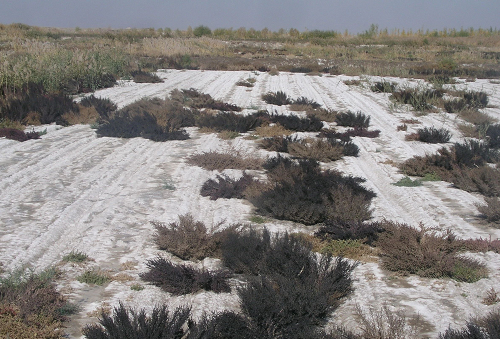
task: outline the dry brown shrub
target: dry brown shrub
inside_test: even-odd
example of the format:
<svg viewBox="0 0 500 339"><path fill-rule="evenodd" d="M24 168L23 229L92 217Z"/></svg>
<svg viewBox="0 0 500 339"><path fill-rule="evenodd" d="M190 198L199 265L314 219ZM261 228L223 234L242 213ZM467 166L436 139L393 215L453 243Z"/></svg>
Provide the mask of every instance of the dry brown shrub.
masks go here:
<svg viewBox="0 0 500 339"><path fill-rule="evenodd" d="M314 116L319 119L326 122L335 122L336 117L338 113L339 112L334 110L322 108L313 109L311 108L307 110L306 109L306 113L309 117Z"/></svg>
<svg viewBox="0 0 500 339"><path fill-rule="evenodd" d="M283 136L287 136L292 134L294 132L284 128L284 127L277 123L275 124L264 126L260 126L255 129L255 134L261 137L268 137Z"/></svg>
<svg viewBox="0 0 500 339"><path fill-rule="evenodd" d="M419 120L412 118L408 119L402 119L401 122L405 124L420 124L421 122Z"/></svg>
<svg viewBox="0 0 500 339"><path fill-rule="evenodd" d="M461 168L455 167L451 173L452 177L446 180L452 182L455 187L470 192L477 192L488 197L500 197L500 170L497 168L493 168L487 165L483 166L470 168ZM492 213L494 209L493 208L489 211Z"/></svg>
<svg viewBox="0 0 500 339"><path fill-rule="evenodd" d="M493 305L499 302L500 302L500 299L496 290L492 287L489 291L488 289L486 296L483 299L482 303L486 305Z"/></svg>
<svg viewBox="0 0 500 339"><path fill-rule="evenodd" d="M420 337L417 326L410 324L409 320L403 311L391 311L387 305L378 310L369 309L369 311L363 310L360 305L356 305L356 314L360 320L360 323L362 331L362 337L366 339L415 339ZM416 322L418 323L418 318Z"/></svg>
<svg viewBox="0 0 500 339"><path fill-rule="evenodd" d="M121 272L111 277L112 280L114 281L123 282L121 283L135 280L135 278L128 274Z"/></svg>
<svg viewBox="0 0 500 339"><path fill-rule="evenodd" d="M98 112L93 106L87 107L79 105L79 112L75 112L71 111L64 114L62 117L64 119L71 125L80 124L90 124L94 123L98 120L99 116Z"/></svg>
<svg viewBox="0 0 500 339"><path fill-rule="evenodd" d="M480 135L476 126L469 124L463 123L465 124L459 124L458 127L459 131L462 133L463 137L477 138L480 139Z"/></svg>
<svg viewBox="0 0 500 339"><path fill-rule="evenodd" d="M405 124L401 124L403 125L398 125L397 127L397 131L407 131L407 125Z"/></svg>
<svg viewBox="0 0 500 339"><path fill-rule="evenodd" d="M351 79L353 80L344 80L343 83L349 86L354 85L359 85L361 84L361 80Z"/></svg>
<svg viewBox="0 0 500 339"><path fill-rule="evenodd" d="M255 157L241 155L239 151L221 153L214 151L210 151L199 154L194 154L187 159L188 164L201 167L208 170L218 170L220 171L226 169L257 170L262 167L262 159Z"/></svg>
<svg viewBox="0 0 500 339"><path fill-rule="evenodd" d="M225 237L231 232L235 232L242 225L232 225L222 230L209 231L204 222L196 221L191 214L179 215L179 221L174 223L166 224L159 222L151 222L156 229L155 242L161 250L165 250L175 255L184 260L193 260L191 259L201 260L207 257L212 257L221 258L220 245ZM216 229L222 225L218 224L213 228Z"/></svg>
<svg viewBox="0 0 500 339"><path fill-rule="evenodd" d="M356 194L350 189L337 188L331 190L331 195L333 200L333 204L327 204L326 209L330 219L345 220L367 220L371 218L370 200L368 200L362 195Z"/></svg>
<svg viewBox="0 0 500 339"><path fill-rule="evenodd" d="M343 146L338 144L334 145L326 141L319 139L321 140L307 140L296 142L292 142L288 144L288 150L291 155L297 157L304 158L313 159L324 162L336 161L343 157Z"/></svg>
<svg viewBox="0 0 500 339"><path fill-rule="evenodd" d="M381 226L386 230L379 235L376 246L380 247L382 263L386 269L404 274L416 274L423 277L438 278L449 277L458 281L475 282L487 275L486 267L475 260L458 255L464 248L463 242L456 239L455 235L450 232L442 234L421 225L419 229L413 228L405 224L399 224L391 222L386 222Z"/></svg>
<svg viewBox="0 0 500 339"><path fill-rule="evenodd" d="M30 112L29 112L22 122L26 125L41 125L41 120L40 122L41 116L41 114L37 112L32 112L34 111ZM73 113L72 111L71 113Z"/></svg>
<svg viewBox="0 0 500 339"><path fill-rule="evenodd" d="M418 141L419 139L419 134L417 133L412 133L405 135L405 140L408 141Z"/></svg>
<svg viewBox="0 0 500 339"><path fill-rule="evenodd" d="M462 119L466 121L475 125L488 125L493 123L496 121L492 117L485 113L481 112L474 108L469 108L461 111L457 113Z"/></svg>
<svg viewBox="0 0 500 339"><path fill-rule="evenodd" d="M486 205L477 205L478 210L484 218L490 222L500 223L500 202L499 198L495 197L491 197L491 198L486 197L485 199Z"/></svg>

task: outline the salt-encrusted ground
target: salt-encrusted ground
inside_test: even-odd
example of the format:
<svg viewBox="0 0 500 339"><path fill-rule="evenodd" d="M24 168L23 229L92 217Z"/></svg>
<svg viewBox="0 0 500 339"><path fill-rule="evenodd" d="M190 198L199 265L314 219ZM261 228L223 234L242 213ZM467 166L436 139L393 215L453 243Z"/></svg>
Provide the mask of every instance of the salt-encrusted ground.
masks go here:
<svg viewBox="0 0 500 339"><path fill-rule="evenodd" d="M0 261L7 270L28 265L38 270L58 264L64 273L59 287L82 309L68 324L67 334L76 338L81 336L81 327L96 318L89 318L88 313L121 301L130 306L151 308L158 303L191 304L196 317L206 310L237 309L237 297L233 294L200 293L174 298L147 284L143 291L132 291L130 285L141 282L137 274L145 270L145 261L159 254L153 242L154 227L148 221L174 222L179 215L189 213L208 224L246 222L252 214L252 206L244 200L224 199L212 201L199 195L200 185L217 174L186 164L186 157L192 154L212 150L234 150L266 156L266 152L257 149L255 141L239 138L229 141L219 140L215 134L199 133L196 128L188 128L191 140L157 143L139 138L131 139L97 138L90 126L83 125L61 128L51 125L41 140L32 140L22 143L0 138ZM392 105L387 94L370 92L369 86L347 86L341 81L353 78L342 76L309 76L284 72L275 77L265 73L168 70L158 73L166 82L158 84L139 84L124 82L113 88L98 91L94 95L111 99L121 107L143 97L164 97L173 89L195 88L216 98L241 106L248 112L263 108L287 114L286 107L267 105L260 98L264 92L282 90L293 98L304 96L332 109L360 111L371 116L371 129L382 130L379 139L354 138L361 150L359 158L347 157L340 161L323 165L367 179L366 186L378 193L372 204L374 218L451 230L461 237L500 237L500 231L478 220L475 204L483 202L483 197L450 187L446 182L426 182L420 187L397 187L390 184L404 177L389 161L400 162L413 156L434 152L441 146L405 141L404 134L422 126L446 127L452 131L454 143L462 138L456 127L460 119L449 113L433 113L418 118L423 124L411 126L408 132L396 132L400 119L414 117L406 107ZM461 283L447 279L426 279L415 276L397 277L380 269L377 263L360 264L355 271L355 292L335 314L333 320L355 330L354 304L379 308L385 304L410 316L420 315L423 335L434 337L449 326L461 327L470 316L481 315L495 307L481 304L488 290L499 286L500 255L490 253L473 255L489 267L489 277L473 284ZM77 282L75 277L93 265L108 271L118 279L103 287L93 287ZM500 106L500 85L479 80L455 86L488 92L491 106ZM73 250L84 252L95 260L83 265L61 264L62 256ZM265 226L272 230L307 231L313 229L288 222L269 222ZM253 88L239 87L234 83L250 76L258 80ZM389 79L408 86L423 86L418 80ZM500 108L485 108L488 114L500 119ZM212 259L196 265L212 266L220 264ZM372 76L368 81L379 80Z"/></svg>

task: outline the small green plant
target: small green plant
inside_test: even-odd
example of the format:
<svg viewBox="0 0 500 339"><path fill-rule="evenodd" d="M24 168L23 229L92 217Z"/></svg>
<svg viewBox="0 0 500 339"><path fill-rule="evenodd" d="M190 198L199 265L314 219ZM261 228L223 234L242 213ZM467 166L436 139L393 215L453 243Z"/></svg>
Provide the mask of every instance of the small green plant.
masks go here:
<svg viewBox="0 0 500 339"><path fill-rule="evenodd" d="M72 250L69 254L65 255L62 260L65 262L71 262L80 263L85 261L89 259L88 255L83 252L81 252L77 250Z"/></svg>
<svg viewBox="0 0 500 339"><path fill-rule="evenodd" d="M267 220L266 219L260 216L254 215L249 218L249 221L253 222L251 223L262 224L267 222Z"/></svg>
<svg viewBox="0 0 500 339"><path fill-rule="evenodd" d="M174 184L172 183L174 182L169 181L165 181L163 184L163 188L167 190L174 191L176 190L176 188Z"/></svg>
<svg viewBox="0 0 500 339"><path fill-rule="evenodd" d="M81 275L76 278L79 282L88 284L93 285L98 285L100 286L106 283L111 280L110 275L105 272L99 269L91 269L93 270L88 270L86 271Z"/></svg>
<svg viewBox="0 0 500 339"><path fill-rule="evenodd" d="M427 173L419 180L424 181L441 181L441 179L437 174L433 173Z"/></svg>
<svg viewBox="0 0 500 339"><path fill-rule="evenodd" d="M412 180L410 177L406 176L405 177L399 180L398 182L394 183L393 184L393 185L401 187L414 187L421 186L422 184L422 180L420 179Z"/></svg>
<svg viewBox="0 0 500 339"><path fill-rule="evenodd" d="M144 288L145 287L140 284L136 283L136 284L131 285L130 289L134 291L140 291L144 289Z"/></svg>

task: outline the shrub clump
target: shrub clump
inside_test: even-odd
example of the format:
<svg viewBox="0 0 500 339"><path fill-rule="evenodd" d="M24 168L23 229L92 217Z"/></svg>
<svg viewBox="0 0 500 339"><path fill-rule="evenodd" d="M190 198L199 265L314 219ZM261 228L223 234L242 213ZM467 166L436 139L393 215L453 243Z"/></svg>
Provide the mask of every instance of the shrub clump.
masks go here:
<svg viewBox="0 0 500 339"><path fill-rule="evenodd" d="M0 138L4 137L8 139L14 140L22 142L33 139L40 139L40 135L38 132L32 131L26 133L26 132L17 129L11 128L0 128Z"/></svg>
<svg viewBox="0 0 500 339"><path fill-rule="evenodd" d="M262 160L258 158L241 155L239 152L226 152L222 153L214 151L209 151L198 154L194 154L187 159L188 164L201 167L207 170L216 170L221 171L225 169L236 169L245 170L260 169L262 165Z"/></svg>
<svg viewBox="0 0 500 339"><path fill-rule="evenodd" d="M135 83L162 83L163 81L159 76L155 74L150 72L146 72L141 70L136 70L138 71L132 71L131 74L132 78Z"/></svg>
<svg viewBox="0 0 500 339"><path fill-rule="evenodd" d="M349 176L344 176L338 171L321 171L317 161L306 159L297 162L281 157L269 159L264 167L268 170L269 185L265 186L258 192L251 194L248 198L262 215L269 215L278 219L295 221L309 225L319 223L329 219L354 220L364 220L369 218L371 213L369 209L370 201L376 194L360 185L365 179Z"/></svg>
<svg viewBox="0 0 500 339"><path fill-rule="evenodd" d="M223 246L223 263L235 271L253 275L246 286L239 289L240 303L243 314L251 323L256 330L259 338L292 337L314 337L315 327L325 323L330 313L340 305L340 301L352 291L351 274L356 265L342 258L334 259L329 256L318 257L300 240L287 234L271 236L265 229L262 233L254 231L228 237Z"/></svg>
<svg viewBox="0 0 500 339"><path fill-rule="evenodd" d="M311 116L306 118L301 118L296 115L288 115L272 114L270 115L266 112L260 112L262 119L268 118L271 122L279 124L286 129L298 132L315 132L320 131L323 127L323 122L315 116Z"/></svg>
<svg viewBox="0 0 500 339"><path fill-rule="evenodd" d="M205 197L209 196L211 200L216 200L220 198L232 199L230 198L242 199L245 197L244 193L247 187L251 185L254 181L253 177L243 172L243 176L237 180L231 178L225 175L217 175L216 180L210 179L203 184L200 194Z"/></svg>
<svg viewBox="0 0 500 339"><path fill-rule="evenodd" d="M95 97L92 93L92 95L84 97L80 102L81 105L85 107L94 107L98 113L101 119L107 120L117 109L117 105L109 99L105 98L101 98Z"/></svg>
<svg viewBox="0 0 500 339"><path fill-rule="evenodd" d="M178 295L194 293L202 289L208 291L212 291L216 293L226 292L230 292L230 287L227 281L229 276L227 272L220 270L215 271L199 270L186 265L176 265L161 257L148 260L146 264L149 270L147 272L140 274L141 278L146 281L152 283L167 292Z"/></svg>
<svg viewBox="0 0 500 339"><path fill-rule="evenodd" d="M338 113L335 118L336 123L341 126L360 128L365 128L369 127L370 121L370 116L366 116L364 113L360 112L355 113L350 111Z"/></svg>
<svg viewBox="0 0 500 339"><path fill-rule="evenodd" d="M421 90L414 88L408 88L397 91L395 91L391 94L390 98L395 101L404 104L409 104L417 111L421 112L428 111L433 109L433 103L437 103L437 101L444 95L444 91L440 89L439 90L433 89Z"/></svg>
<svg viewBox="0 0 500 339"><path fill-rule="evenodd" d="M379 82L375 82L370 88L373 92L384 93L392 93L395 91L397 84L393 82L383 81Z"/></svg>
<svg viewBox="0 0 500 339"><path fill-rule="evenodd" d="M196 126L202 128L207 128L218 132L225 131L232 131L240 133L244 133L262 125L262 119L255 114L243 116L232 112L219 112L215 114L207 113L202 113L197 119Z"/></svg>
<svg viewBox="0 0 500 339"><path fill-rule="evenodd" d="M478 210L481 214L481 216L485 218L487 221L492 222L499 223L500 221L500 201L498 198L494 197L488 198L488 197L485 199L486 205L481 205L477 206Z"/></svg>
<svg viewBox="0 0 500 339"><path fill-rule="evenodd" d="M12 338L17 338L29 336L34 337L57 339L65 337L63 331L61 330L64 317L61 311L67 304L65 298L57 291L53 281L56 274L56 270L50 269L38 274L16 271L8 274L0 279L0 335Z"/></svg>
<svg viewBox="0 0 500 339"><path fill-rule="evenodd" d="M475 282L486 276L486 266L472 259L458 255L462 248L462 242L456 240L455 234L447 233L441 235L422 226L418 230L405 224L398 224L386 222L383 226L385 231L379 235L376 245L382 250L381 257L384 267L389 270L409 274L416 274L423 277L439 278L449 277L458 281Z"/></svg>
<svg viewBox="0 0 500 339"><path fill-rule="evenodd" d="M444 128L437 129L433 127L425 127L417 130L418 138L419 141L430 143L444 143L448 142L451 138L451 134L450 131Z"/></svg>
<svg viewBox="0 0 500 339"><path fill-rule="evenodd" d="M229 233L234 232L238 229L239 225L233 225L223 230L215 230L209 231L204 223L196 220L189 214L184 215L180 215L178 222L169 223L168 225L160 222L151 222L156 230L155 241L159 249L167 251L184 260L201 260L207 257L220 257L220 245L222 241Z"/></svg>
<svg viewBox="0 0 500 339"><path fill-rule="evenodd" d="M385 230L381 222L366 223L358 221L328 220L327 219L315 234L315 236L324 241L333 240L363 240L366 244L371 245L378 239L379 234Z"/></svg>
<svg viewBox="0 0 500 339"><path fill-rule="evenodd" d="M491 312L484 316L480 318L474 318L468 321L465 327L456 330L450 328L445 331L445 333L439 333L439 339L485 339L500 338L500 312L497 310Z"/></svg>
<svg viewBox="0 0 500 339"><path fill-rule="evenodd" d="M278 106L287 105L292 103L292 101L289 96L285 93L281 91L276 91L278 92L269 92L265 94L262 95L262 100L269 104L278 105Z"/></svg>
<svg viewBox="0 0 500 339"><path fill-rule="evenodd" d="M193 88L189 88L191 89L173 90L170 94L171 99L179 102L188 107L198 109L206 108L221 111L229 111L240 112L242 107L217 100L213 99L209 94L202 93L197 90Z"/></svg>
<svg viewBox="0 0 500 339"><path fill-rule="evenodd" d="M83 333L87 339L116 339L137 338L160 339L173 338L180 339L186 334L184 328L190 317L190 308L182 307L175 309L171 314L166 305L155 307L150 316L146 315L145 310L136 311L130 308L126 308L121 302L119 306L114 308L112 316L103 312L100 317L98 324L92 324L86 325L83 329Z"/></svg>

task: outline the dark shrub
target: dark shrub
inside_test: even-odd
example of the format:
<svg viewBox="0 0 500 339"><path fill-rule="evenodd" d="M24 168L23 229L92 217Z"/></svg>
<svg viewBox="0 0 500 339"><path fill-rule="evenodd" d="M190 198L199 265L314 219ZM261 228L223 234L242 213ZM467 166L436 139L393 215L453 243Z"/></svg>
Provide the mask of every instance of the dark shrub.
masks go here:
<svg viewBox="0 0 500 339"><path fill-rule="evenodd" d="M491 167L487 165L483 166L468 168L457 168L451 173L452 177L448 181L452 182L455 187L470 192L476 192L489 197L497 196L496 197L500 196L500 169Z"/></svg>
<svg viewBox="0 0 500 339"><path fill-rule="evenodd" d="M220 257L220 249L221 243L224 238L238 229L240 225L232 225L222 230L215 230L209 231L203 222L197 221L189 214L179 216L179 221L167 225L159 222L151 222L156 229L155 241L159 249L167 251L175 255L184 260L190 260L195 259L200 260L209 257Z"/></svg>
<svg viewBox="0 0 500 339"><path fill-rule="evenodd" d="M259 144L261 148L268 150L268 151L281 152L287 153L288 151L288 145L292 142L296 140L296 139L289 136L275 136L277 137L266 138L262 139Z"/></svg>
<svg viewBox="0 0 500 339"><path fill-rule="evenodd" d="M358 156L359 154L359 147L350 140L345 141L341 140L339 141L335 139L327 139L329 143L333 146L341 146L342 148L342 154L345 156Z"/></svg>
<svg viewBox="0 0 500 339"><path fill-rule="evenodd" d="M310 225L322 222L328 219L363 220L370 217L369 207L370 201L375 195L372 191L366 189L360 184L364 179L347 176L343 176L340 172L332 171L321 172L317 162L310 160L300 160L297 164L279 160L268 175L272 184L257 195L248 198L261 213L279 219L295 221Z"/></svg>
<svg viewBox="0 0 500 339"><path fill-rule="evenodd" d="M32 139L40 139L40 135L38 132L32 131L26 133L23 131L17 129L11 128L0 128L0 138L3 137L14 140L22 142L25 141Z"/></svg>
<svg viewBox="0 0 500 339"><path fill-rule="evenodd" d="M386 93L392 93L395 91L396 87L396 83L392 82L383 81L381 82L375 82L375 84L370 87L373 92Z"/></svg>
<svg viewBox="0 0 500 339"><path fill-rule="evenodd" d="M340 304L340 300L351 292L351 273L355 266L348 263L345 259L339 258L334 262L331 257L324 256L317 261L311 262L310 268L301 269L288 276L277 275L257 277L250 280L247 286L238 290L241 301L241 307L243 314L249 318L257 330L260 338L315 338L315 327L325 324L329 316Z"/></svg>
<svg viewBox="0 0 500 339"><path fill-rule="evenodd" d="M290 72L295 73L309 73L313 71L314 70L310 67L304 66L299 66L295 67L292 67L290 70Z"/></svg>
<svg viewBox="0 0 500 339"><path fill-rule="evenodd" d="M224 312L204 316L196 325L191 328L187 339L236 339L234 338L243 339L260 339L255 332L252 325L249 320L242 316L231 311L222 311Z"/></svg>
<svg viewBox="0 0 500 339"><path fill-rule="evenodd" d="M469 167L475 167L483 165L487 162L494 162L498 160L498 154L496 150L490 149L488 145L485 143L474 140L465 140L463 144L455 143L454 148L455 153L456 161L459 165L463 165Z"/></svg>
<svg viewBox="0 0 500 339"><path fill-rule="evenodd" d="M372 245L378 238L379 233L384 231L383 225L379 222L367 223L352 221L332 220L328 220L324 222L324 224L314 235L323 240L354 240L358 239L365 240L367 244Z"/></svg>
<svg viewBox="0 0 500 339"><path fill-rule="evenodd" d="M446 112L451 113L458 113L466 109L467 108L467 104L465 100L463 99L452 99L448 100L444 100L444 107Z"/></svg>
<svg viewBox="0 0 500 339"><path fill-rule="evenodd" d="M194 36L199 37L204 36L208 36L212 35L212 32L210 28L206 26L202 25L201 25L194 28L193 31Z"/></svg>
<svg viewBox="0 0 500 339"><path fill-rule="evenodd" d="M221 153L213 151L198 154L194 154L187 159L188 164L201 167L207 170L217 170L221 171L225 169L239 169L244 170L261 169L262 159L242 155L238 152L231 153L229 152Z"/></svg>
<svg viewBox="0 0 500 339"><path fill-rule="evenodd" d="M484 108L487 106L488 102L488 97L486 93L481 91L479 92L470 91L466 91L463 93L463 97L466 102L468 106L475 108Z"/></svg>
<svg viewBox="0 0 500 339"><path fill-rule="evenodd" d="M269 104L272 104L280 106L285 105L292 103L292 101L288 96L287 94L281 91L277 91L279 92L269 92L263 95L262 96L262 100Z"/></svg>
<svg viewBox="0 0 500 339"><path fill-rule="evenodd" d="M476 318L472 319L468 322L464 328L458 330L454 330L450 328L446 330L444 334L442 333L439 334L439 339L487 339L500 338L500 313L497 309L497 311L493 311L484 316L480 318Z"/></svg>
<svg viewBox="0 0 500 339"><path fill-rule="evenodd" d="M95 97L92 93L92 95L84 97L80 102L81 105L85 107L94 107L99 114L102 119L106 120L110 117L110 113L115 112L117 108L116 104L109 99L99 98Z"/></svg>
<svg viewBox="0 0 500 339"><path fill-rule="evenodd" d="M29 86L20 96L14 96L0 103L0 119L3 119L25 123L49 124L54 122L60 125L67 125L66 120L62 117L65 113L74 112L78 112L78 107L69 96L62 94L44 94L43 87Z"/></svg>
<svg viewBox="0 0 500 339"><path fill-rule="evenodd" d="M245 116L236 114L232 112L220 112L216 114L212 114L206 113L200 115L196 122L196 126L201 127L208 128L215 131L219 132L224 131L234 131L240 133L244 133L252 129L254 129L262 124L262 119L258 117L254 114Z"/></svg>
<svg viewBox="0 0 500 339"><path fill-rule="evenodd" d="M437 129L433 127L427 128L429 127L425 127L417 130L418 138L419 141L430 143L444 143L448 142L451 138L451 134L449 130L443 128Z"/></svg>
<svg viewBox="0 0 500 339"><path fill-rule="evenodd" d="M211 272L206 270L199 270L186 265L176 265L161 257L148 260L146 264L150 271L140 274L141 278L146 281L152 283L167 292L177 295L187 294L196 292L201 289L208 291L212 291L216 293L226 292L230 292L230 287L227 281L229 276L228 273L220 270Z"/></svg>
<svg viewBox="0 0 500 339"><path fill-rule="evenodd" d="M271 122L280 124L280 125L289 130L300 132L315 132L321 130L323 127L323 122L319 119L317 117L313 116L306 118L301 118L295 115L287 115L271 114L270 117Z"/></svg>
<svg viewBox="0 0 500 339"><path fill-rule="evenodd" d="M134 338L163 339L181 339L186 334L184 328L190 317L190 309L185 307L175 309L172 314L165 305L154 308L149 317L143 309L138 312L127 308L121 303L119 306L114 308L112 316L102 313L98 324L90 324L85 326L82 333L89 339L127 339Z"/></svg>
<svg viewBox="0 0 500 339"><path fill-rule="evenodd" d="M116 77L112 74L108 73L104 73L86 72L85 74L76 79L75 78L64 80L61 83L59 87L63 93L71 95L82 93L88 93L103 88L107 88L112 87L117 84Z"/></svg>
<svg viewBox="0 0 500 339"><path fill-rule="evenodd" d="M156 118L152 115L146 112L141 115L137 115L131 116L127 113L123 112L119 112L97 128L97 134L102 137L134 138L137 137L141 137L155 141L182 140L189 139L189 135L184 130L170 131L166 127L159 125Z"/></svg>
<svg viewBox="0 0 500 339"><path fill-rule="evenodd" d="M475 260L459 256L458 253L461 249L461 242L456 240L456 236L451 233L440 235L423 227L419 230L404 224L384 223L385 232L380 234L376 244L382 251L381 256L384 267L390 270L408 274L416 274L420 276L434 278L449 277L459 281L470 282L475 282L486 276L486 267Z"/></svg>
<svg viewBox="0 0 500 339"><path fill-rule="evenodd" d="M135 83L160 83L164 81L157 75L153 73L139 70L135 71L131 71L131 75Z"/></svg>
<svg viewBox="0 0 500 339"><path fill-rule="evenodd" d="M352 129L349 129L343 133L336 133L338 134L336 137L342 140L343 140L348 137L361 137L374 138L379 137L380 133L380 130L376 130L370 131L365 128L356 127Z"/></svg>
<svg viewBox="0 0 500 339"><path fill-rule="evenodd" d="M293 104L300 105L309 106L314 109L321 107L321 104L320 104L313 100L305 97L301 97L292 101Z"/></svg>
<svg viewBox="0 0 500 339"><path fill-rule="evenodd" d="M351 127L366 128L369 126L370 120L370 116L366 116L364 113L360 112L354 113L350 111L347 112L337 113L335 120L338 125L343 126Z"/></svg>
<svg viewBox="0 0 500 339"><path fill-rule="evenodd" d="M486 137L489 147L494 148L500 148L500 124L497 124L493 125L489 125L486 131Z"/></svg>
<svg viewBox="0 0 500 339"><path fill-rule="evenodd" d="M332 143L324 140L318 139L320 140L295 140L288 143L288 151L292 157L297 157L302 158L313 159L319 161L326 162L335 161L341 159L344 154L344 147L340 142L336 143Z"/></svg>
<svg viewBox="0 0 500 339"><path fill-rule="evenodd" d="M208 196L212 200L216 200L220 198L232 199L230 198L243 199L244 197L244 192L248 186L254 182L253 177L243 172L243 176L237 180L232 179L225 175L217 175L217 180L210 179L203 184L200 194L205 197Z"/></svg>

